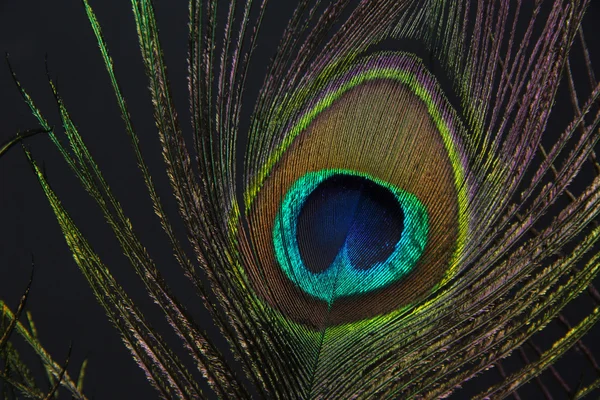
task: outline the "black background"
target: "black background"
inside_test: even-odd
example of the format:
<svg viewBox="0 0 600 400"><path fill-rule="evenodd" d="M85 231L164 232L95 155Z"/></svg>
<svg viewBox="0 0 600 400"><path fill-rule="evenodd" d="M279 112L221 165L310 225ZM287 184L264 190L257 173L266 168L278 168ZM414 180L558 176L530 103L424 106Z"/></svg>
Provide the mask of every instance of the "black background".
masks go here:
<svg viewBox="0 0 600 400"><path fill-rule="evenodd" d="M154 214L139 172L91 29L80 1L32 1L0 0L0 51L10 52L10 60L21 81L52 125L61 125L45 73L44 59L47 54L50 71L73 118L105 176L152 257L183 302L198 320L205 318L192 291L166 246L166 239ZM97 399L149 399L157 397L96 302L86 282L74 263L50 208L21 150L17 146L0 160L0 297L14 308L27 284L31 270L31 257L35 257L36 271L28 306L36 322L43 344L57 362L62 362L72 341L73 349L69 371L74 378L83 359L90 358L85 388L88 395ZM131 10L128 1L92 1L104 32L141 144L142 150L161 196L181 238L184 234L164 171ZM169 332L155 307L147 297L94 203L80 186L47 137L40 135L27 141L35 156L45 167L48 178L74 220L119 281L147 313L149 320L163 332ZM184 133L190 137L187 91L187 1L156 1L157 16L174 96ZM15 88L5 63L0 61L0 143L19 131L39 127ZM293 1L271 1L251 73L258 73L261 78L249 82L248 92L251 99L262 82L262 73L278 42L278 38L293 8ZM588 19L600 20L598 9L592 9ZM175 346L178 340L167 333L167 340Z"/></svg>

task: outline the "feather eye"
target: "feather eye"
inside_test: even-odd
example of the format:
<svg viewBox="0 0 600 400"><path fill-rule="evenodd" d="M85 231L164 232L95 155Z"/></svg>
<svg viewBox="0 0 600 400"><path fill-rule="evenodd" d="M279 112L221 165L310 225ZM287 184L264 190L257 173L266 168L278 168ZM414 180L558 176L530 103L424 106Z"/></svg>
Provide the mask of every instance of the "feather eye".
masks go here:
<svg viewBox="0 0 600 400"><path fill-rule="evenodd" d="M415 57L404 54L386 53L370 57L335 73L322 83L322 89L297 110L286 110L290 122L286 127L286 141L270 155L246 197L249 232L256 257L249 253L244 264L254 288L269 303L294 318L322 328L388 313L419 300L455 272L468 229L467 186L463 184L466 155L460 151L464 131L434 78Z"/></svg>
<svg viewBox="0 0 600 400"><path fill-rule="evenodd" d="M581 339L600 318L600 297L591 284L599 270L600 177L580 173L591 162L599 170L594 151L600 136L600 94L581 27L589 0L527 2L450 0L298 1L256 99L245 96L268 1L228 2L189 0L189 91L195 154L189 150L172 98L152 1L131 0L167 175L194 255L187 254L175 234L145 164L107 46L88 0L83 0L149 195L176 258L229 349L217 347L215 338L195 322L161 276L89 152L53 83L53 88L71 151L50 132L50 138L100 207L129 261L193 360L206 385L220 398L435 398L447 396L459 386L496 366L504 379L480 393L480 397L504 397L544 372L574 344L584 349ZM142 312L112 276L65 210L30 153L26 151L80 269L151 383L164 398L203 398L196 377L143 318ZM563 317L561 311L588 288L596 302L594 308L531 361L523 349L541 329ZM574 107L558 137L548 133L557 93L566 86ZM575 41L581 42L589 82L580 91L570 67ZM506 375L501 361L519 350L526 363ZM576 399L600 387L598 378L567 393ZM18 87L45 131L51 128L22 87ZM570 192L571 182L584 179L583 190ZM241 112L253 107L247 122Z"/></svg>

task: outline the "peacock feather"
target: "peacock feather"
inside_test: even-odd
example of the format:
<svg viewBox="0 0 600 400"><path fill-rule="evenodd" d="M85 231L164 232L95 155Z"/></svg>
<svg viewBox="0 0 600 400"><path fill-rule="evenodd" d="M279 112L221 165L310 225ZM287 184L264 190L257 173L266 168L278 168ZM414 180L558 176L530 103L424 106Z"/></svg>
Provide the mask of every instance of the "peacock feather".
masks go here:
<svg viewBox="0 0 600 400"><path fill-rule="evenodd" d="M281 17L269 11L282 5L266 1L189 1L188 69L189 111L180 111L192 124L182 124L171 83L184 79L167 71L168 47L159 39L160 5L148 0L131 0L135 27L163 164L159 172L149 165L143 146L154 139L148 129L139 129L119 72L118 57L113 61L92 0L82 0L82 8L95 39L122 124L118 129L127 137L144 186L139 186L155 215L146 216L164 231L160 246L173 257L156 256L110 183L86 135L52 71L52 55L46 67L55 114L43 112L8 57L13 82L37 122L0 146L0 156L20 143L74 259L96 300L160 398L341 398L503 398L509 396L581 398L599 391L598 343L588 344L598 332L600 297L593 284L599 268L600 166L595 158L600 136L600 88L593 67L591 0L488 1L444 0L297 1L291 7L271 52L262 50L270 21ZM1 302L0 351L4 397L54 398L63 392L83 400L86 360L79 371L52 358L25 307L32 282L15 309ZM29 145L45 135L97 207L125 257L154 306L149 312L90 239L88 224L73 216L67 200ZM24 344L33 349L47 376L48 388L43 389L23 356ZM173 286L175 264L195 293L191 301ZM173 196L168 198L156 185L166 175ZM161 330L156 315L164 316L170 328Z"/></svg>

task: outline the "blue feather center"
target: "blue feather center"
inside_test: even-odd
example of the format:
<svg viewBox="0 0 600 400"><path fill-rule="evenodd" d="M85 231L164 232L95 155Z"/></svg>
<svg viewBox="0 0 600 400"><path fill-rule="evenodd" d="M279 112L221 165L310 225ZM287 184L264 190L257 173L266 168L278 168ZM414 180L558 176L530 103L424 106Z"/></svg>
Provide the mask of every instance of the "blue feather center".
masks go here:
<svg viewBox="0 0 600 400"><path fill-rule="evenodd" d="M277 214L273 234L273 239L277 261L288 278L298 287L310 295L330 303L337 298L365 294L386 287L408 275L415 267L427 244L428 220L426 209L416 196L376 178L354 171L333 169L307 173L297 180L288 191Z"/></svg>

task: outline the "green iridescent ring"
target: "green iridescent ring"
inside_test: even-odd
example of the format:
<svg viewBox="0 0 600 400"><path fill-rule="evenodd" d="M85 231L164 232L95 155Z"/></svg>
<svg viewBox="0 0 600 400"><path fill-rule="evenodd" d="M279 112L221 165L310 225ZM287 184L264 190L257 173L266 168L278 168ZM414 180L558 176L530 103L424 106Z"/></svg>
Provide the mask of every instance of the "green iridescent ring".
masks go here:
<svg viewBox="0 0 600 400"><path fill-rule="evenodd" d="M423 253L427 242L429 228L427 211L421 201L414 195L377 178L355 171L335 169L330 169L307 173L299 178L288 191L277 214L273 232L273 239L276 258L287 277L303 291L330 304L337 298L365 294L385 287L401 279L410 273ZM321 183L336 175L345 175L366 179L389 190L398 202L404 214L404 223L401 237L386 260L374 263L369 269L359 269L352 265L347 253L347 249L343 247L330 266L321 272L311 272L302 261L297 239L297 228L298 218L306 199Z"/></svg>

